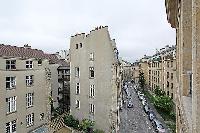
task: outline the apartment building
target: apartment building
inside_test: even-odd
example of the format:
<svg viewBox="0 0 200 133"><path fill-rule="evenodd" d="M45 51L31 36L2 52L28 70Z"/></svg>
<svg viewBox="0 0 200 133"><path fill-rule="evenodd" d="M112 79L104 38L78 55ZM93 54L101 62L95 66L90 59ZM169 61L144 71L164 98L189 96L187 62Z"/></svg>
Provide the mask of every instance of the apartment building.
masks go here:
<svg viewBox="0 0 200 133"><path fill-rule="evenodd" d="M24 45L24 47L19 47L7 45L0 44L0 98L1 102L0 111L1 115L0 128L0 133L15 133L17 132L22 133L31 132L37 129L46 124L50 121L51 117L51 109L50 100L54 92L58 90L58 88L53 88L55 83L54 84L53 80L58 74L56 67L61 66L57 64L63 63L63 61L58 59L56 55L46 54L42 50L33 49L28 45ZM56 73L54 76L54 71ZM58 77L57 80L58 83Z"/></svg>
<svg viewBox="0 0 200 133"><path fill-rule="evenodd" d="M132 78L135 83L138 83L139 79L139 69L140 71L139 66L139 61L137 61L133 63L132 66L132 72L131 70L132 74Z"/></svg>
<svg viewBox="0 0 200 133"><path fill-rule="evenodd" d="M199 112L200 108L200 94L199 96L200 88L199 84L200 80L199 74L200 68L200 53L199 55L200 47L199 49L200 37L199 39L200 34L199 30L200 26L200 10L197 6L200 4L200 0L165 0L166 11L167 15L167 19L173 29L174 28L176 31L176 39L177 55L176 59L177 69L177 82L178 82L177 86L176 107L176 132L181 133L198 133L200 130L200 116Z"/></svg>
<svg viewBox="0 0 200 133"><path fill-rule="evenodd" d="M163 48L162 48L158 51L149 59L148 64L148 69L149 73L148 83L150 90L153 91L158 87L164 91L167 96L171 97L174 101L175 103L176 85L176 48L175 46L171 46L167 45Z"/></svg>
<svg viewBox="0 0 200 133"><path fill-rule="evenodd" d="M144 73L144 77L146 85L148 82L148 62L150 58L150 56L143 55L145 56L141 59L140 58L139 65L139 73Z"/></svg>
<svg viewBox="0 0 200 133"><path fill-rule="evenodd" d="M108 26L100 26L91 31L86 35L85 33L77 34L71 37L70 48L70 72L71 70L70 81L71 113L74 117L80 120L85 119L89 119L95 122L95 128L104 130L106 133L113 132L117 132L119 129L119 105L121 102L121 70L119 61L118 56L118 51L116 47L115 40L111 40L108 30Z"/></svg>
<svg viewBox="0 0 200 133"><path fill-rule="evenodd" d="M133 65L129 62L124 60L121 60L121 64L123 72L123 80L127 81L128 80L132 79L132 74L131 67L132 69L131 65Z"/></svg>

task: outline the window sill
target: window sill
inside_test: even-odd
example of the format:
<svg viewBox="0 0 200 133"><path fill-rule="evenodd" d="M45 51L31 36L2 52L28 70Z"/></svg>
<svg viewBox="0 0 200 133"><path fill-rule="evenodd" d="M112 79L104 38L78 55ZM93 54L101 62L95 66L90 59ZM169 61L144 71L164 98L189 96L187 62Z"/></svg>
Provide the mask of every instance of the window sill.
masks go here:
<svg viewBox="0 0 200 133"><path fill-rule="evenodd" d="M34 124L30 125L25 126L28 128L34 126Z"/></svg>
<svg viewBox="0 0 200 133"><path fill-rule="evenodd" d="M6 69L6 71L16 71L16 67L15 69Z"/></svg>
<svg viewBox="0 0 200 133"><path fill-rule="evenodd" d="M6 90L12 90L17 88L15 87L11 87L13 88L6 88Z"/></svg>
<svg viewBox="0 0 200 133"><path fill-rule="evenodd" d="M27 107L25 108L27 109L35 106L32 105Z"/></svg>
<svg viewBox="0 0 200 133"><path fill-rule="evenodd" d="M35 86L33 84L31 85L26 85L26 87L30 87Z"/></svg>
<svg viewBox="0 0 200 133"><path fill-rule="evenodd" d="M17 112L18 111L15 111L11 112L7 112L6 115L9 115Z"/></svg>

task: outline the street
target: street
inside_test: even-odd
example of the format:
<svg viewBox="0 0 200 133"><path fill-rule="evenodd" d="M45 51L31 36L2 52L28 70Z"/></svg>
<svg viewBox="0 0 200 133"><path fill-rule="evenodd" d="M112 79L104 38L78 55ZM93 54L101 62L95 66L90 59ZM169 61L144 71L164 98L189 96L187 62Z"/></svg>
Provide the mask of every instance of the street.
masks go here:
<svg viewBox="0 0 200 133"><path fill-rule="evenodd" d="M129 86L128 88L131 95L132 100L133 104L133 108L127 108L127 96L124 90L123 89L123 94L125 103L123 105L122 111L120 113L120 117L121 121L120 126L120 133L155 133L155 131L151 123L148 118L147 114L144 112L142 104L139 100L137 95L134 89Z"/></svg>

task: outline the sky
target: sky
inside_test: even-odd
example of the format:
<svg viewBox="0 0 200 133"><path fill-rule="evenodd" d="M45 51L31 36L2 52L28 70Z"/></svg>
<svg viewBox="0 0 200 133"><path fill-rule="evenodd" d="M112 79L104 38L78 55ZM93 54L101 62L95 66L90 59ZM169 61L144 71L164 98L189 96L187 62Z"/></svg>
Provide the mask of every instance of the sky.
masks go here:
<svg viewBox="0 0 200 133"><path fill-rule="evenodd" d="M145 55L153 55L157 49L159 49L167 45L175 45L175 29L172 29L167 21L167 19L164 0L0 0L0 44L19 46L23 46L24 44L28 44L35 49L40 49L47 53L54 53L60 50L69 49L70 39L71 36L77 33L89 33L89 31L100 25L109 27L109 31L112 39L115 38L120 55L124 59L128 61L133 62L138 59L139 59Z"/></svg>

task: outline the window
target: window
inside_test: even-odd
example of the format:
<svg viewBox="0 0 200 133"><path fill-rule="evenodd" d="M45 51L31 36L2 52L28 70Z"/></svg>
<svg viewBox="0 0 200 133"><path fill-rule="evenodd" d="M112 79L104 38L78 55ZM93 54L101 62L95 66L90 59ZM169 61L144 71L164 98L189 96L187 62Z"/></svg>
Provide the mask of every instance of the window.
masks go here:
<svg viewBox="0 0 200 133"><path fill-rule="evenodd" d="M169 69L169 62L167 62L167 66Z"/></svg>
<svg viewBox="0 0 200 133"><path fill-rule="evenodd" d="M76 94L80 94L80 83L76 83Z"/></svg>
<svg viewBox="0 0 200 133"><path fill-rule="evenodd" d="M169 86L169 82L167 80L167 89Z"/></svg>
<svg viewBox="0 0 200 133"><path fill-rule="evenodd" d="M26 118L26 126L29 127L33 125L34 123L34 113L27 115Z"/></svg>
<svg viewBox="0 0 200 133"><path fill-rule="evenodd" d="M173 73L171 73L171 80L173 80Z"/></svg>
<svg viewBox="0 0 200 133"><path fill-rule="evenodd" d="M171 93L171 97L173 100L173 93Z"/></svg>
<svg viewBox="0 0 200 133"><path fill-rule="evenodd" d="M95 95L95 90L94 85L90 85L90 97L94 97Z"/></svg>
<svg viewBox="0 0 200 133"><path fill-rule="evenodd" d="M31 76L26 76L26 85L29 86L33 85L33 75L29 75Z"/></svg>
<svg viewBox="0 0 200 133"><path fill-rule="evenodd" d="M80 101L78 100L76 100L76 101L75 105L76 103L75 107L79 109L80 107Z"/></svg>
<svg viewBox="0 0 200 133"><path fill-rule="evenodd" d="M28 108L33 106L33 99L34 93L29 93L27 94L26 95L26 107Z"/></svg>
<svg viewBox="0 0 200 133"><path fill-rule="evenodd" d="M80 76L80 72L79 67L75 67L75 77L79 77Z"/></svg>
<svg viewBox="0 0 200 133"><path fill-rule="evenodd" d="M16 111L16 98L18 97L14 96L12 97L6 98L7 108L7 113L11 113Z"/></svg>
<svg viewBox="0 0 200 133"><path fill-rule="evenodd" d="M88 60L93 61L94 59L94 53L90 53L90 59Z"/></svg>
<svg viewBox="0 0 200 133"><path fill-rule="evenodd" d="M173 61L171 61L171 67L173 67Z"/></svg>
<svg viewBox="0 0 200 133"><path fill-rule="evenodd" d="M169 72L167 72L167 80L169 77Z"/></svg>
<svg viewBox="0 0 200 133"><path fill-rule="evenodd" d="M76 44L76 49L78 49L78 44Z"/></svg>
<svg viewBox="0 0 200 133"><path fill-rule="evenodd" d="M13 121L6 123L6 133L16 133L16 120L13 120Z"/></svg>
<svg viewBox="0 0 200 133"><path fill-rule="evenodd" d="M6 60L6 69L9 70L16 69L16 60Z"/></svg>
<svg viewBox="0 0 200 133"><path fill-rule="evenodd" d="M173 89L173 83L171 83L171 89Z"/></svg>
<svg viewBox="0 0 200 133"><path fill-rule="evenodd" d="M43 120L44 118L44 113L41 113L40 116L40 120Z"/></svg>
<svg viewBox="0 0 200 133"><path fill-rule="evenodd" d="M89 72L90 78L94 78L94 67L89 67Z"/></svg>
<svg viewBox="0 0 200 133"><path fill-rule="evenodd" d="M167 96L169 96L169 91L167 91Z"/></svg>
<svg viewBox="0 0 200 133"><path fill-rule="evenodd" d="M33 68L33 62L31 61L26 61L26 68Z"/></svg>
<svg viewBox="0 0 200 133"><path fill-rule="evenodd" d="M80 48L82 48L82 43L80 43Z"/></svg>
<svg viewBox="0 0 200 133"><path fill-rule="evenodd" d="M16 77L6 77L6 89L14 89L16 86Z"/></svg>
<svg viewBox="0 0 200 133"><path fill-rule="evenodd" d="M95 105L94 104L90 104L90 113L93 114L94 114L95 110Z"/></svg>
<svg viewBox="0 0 200 133"><path fill-rule="evenodd" d="M38 65L42 65L42 59L39 59L38 61Z"/></svg>

